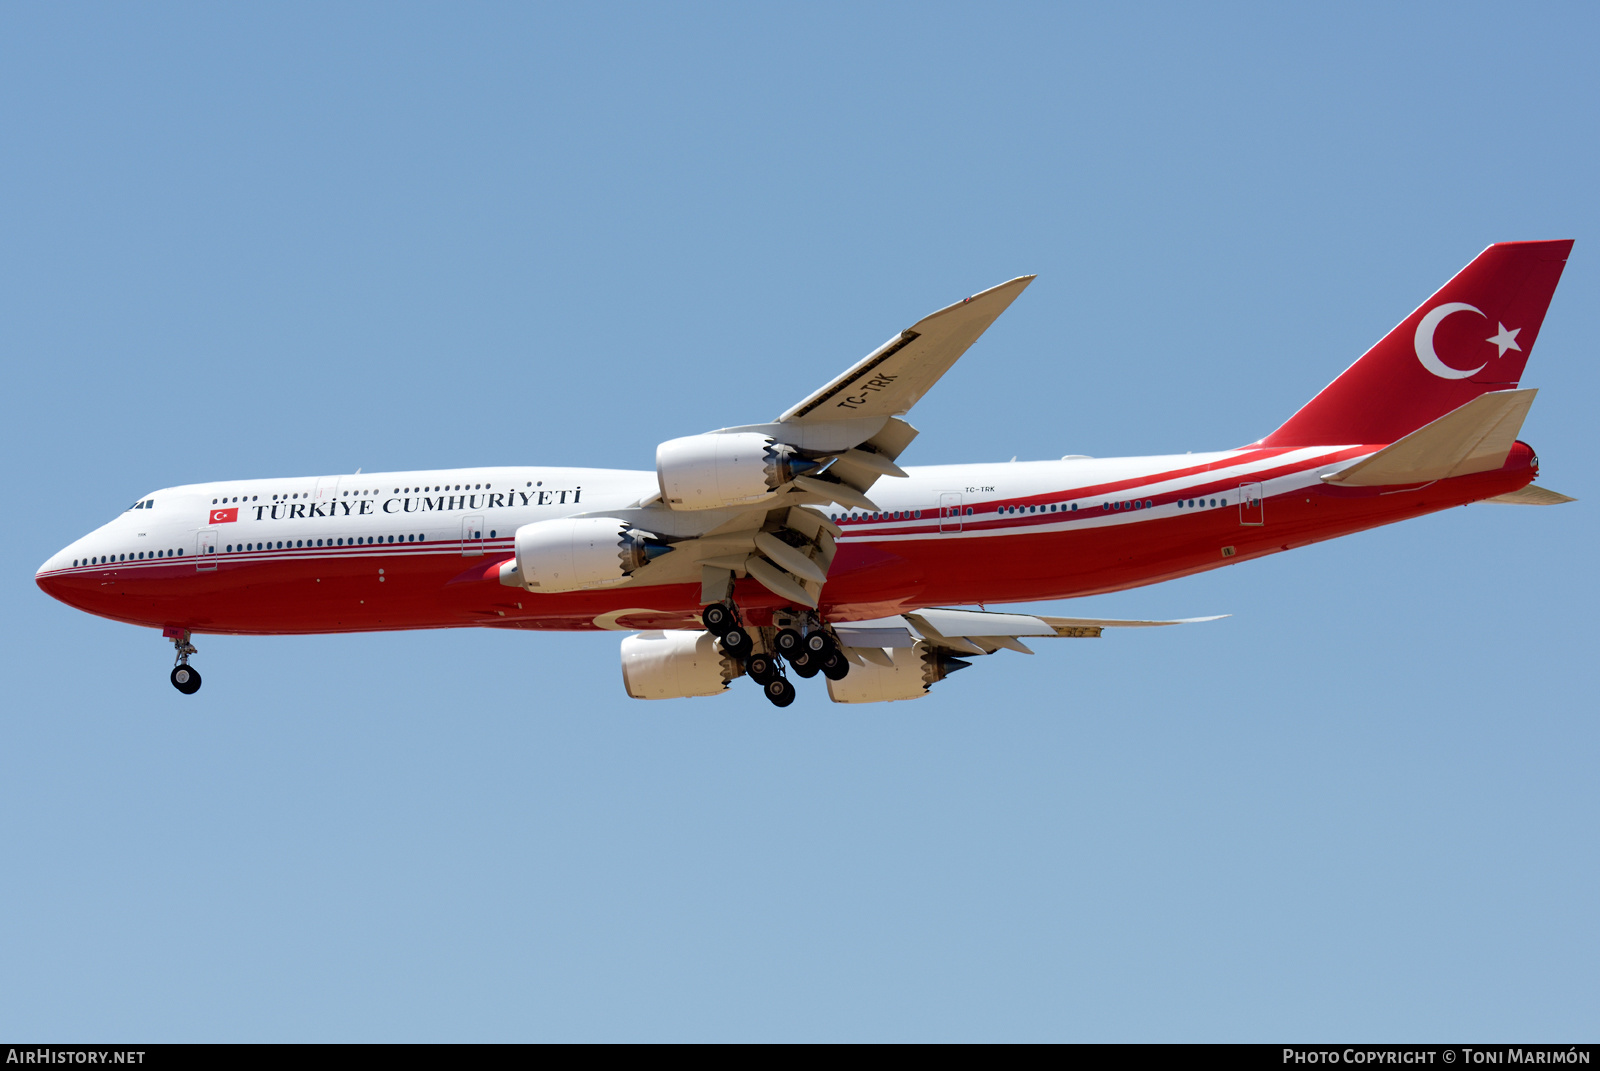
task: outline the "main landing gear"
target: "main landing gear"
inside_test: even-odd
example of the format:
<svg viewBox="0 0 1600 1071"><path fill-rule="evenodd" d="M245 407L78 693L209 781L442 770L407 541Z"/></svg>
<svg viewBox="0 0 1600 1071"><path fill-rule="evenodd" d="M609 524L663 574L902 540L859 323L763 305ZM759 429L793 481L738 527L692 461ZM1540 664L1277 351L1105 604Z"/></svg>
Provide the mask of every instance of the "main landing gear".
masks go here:
<svg viewBox="0 0 1600 1071"><path fill-rule="evenodd" d="M188 665L188 658L198 651L190 641L191 635L188 630L171 629L164 631L164 636L172 640L176 651L175 665L170 675L171 684L183 694L192 695L200 689L202 681L199 671Z"/></svg>
<svg viewBox="0 0 1600 1071"><path fill-rule="evenodd" d="M742 625L737 608L730 602L708 604L702 614L702 623L720 642L724 651L744 661L746 674L761 687L768 700L778 707L786 707L795 700L796 690L785 674L785 663L804 679L821 673L831 680L841 680L849 673L850 663L843 656L833 635L820 621L814 621L806 631L792 627L752 630ZM759 633L766 641L758 644L753 633Z"/></svg>
<svg viewBox="0 0 1600 1071"><path fill-rule="evenodd" d="M752 647L750 636L739 622L736 607L731 602L709 604L702 613L702 621L708 631L720 640L725 651L741 659L747 657Z"/></svg>

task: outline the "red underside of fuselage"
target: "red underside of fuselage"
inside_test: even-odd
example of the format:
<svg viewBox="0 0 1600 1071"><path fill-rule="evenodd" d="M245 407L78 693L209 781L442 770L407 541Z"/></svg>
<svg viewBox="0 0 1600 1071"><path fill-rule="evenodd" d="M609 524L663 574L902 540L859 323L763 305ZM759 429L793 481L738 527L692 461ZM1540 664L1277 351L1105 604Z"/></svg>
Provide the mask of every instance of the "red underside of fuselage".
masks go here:
<svg viewBox="0 0 1600 1071"><path fill-rule="evenodd" d="M923 539L851 539L848 525L823 592L822 613L831 621L868 619L928 606L995 604L1067 598L1122 590L1183 576L1503 494L1527 485L1535 475L1526 446L1519 444L1518 457L1500 470L1446 480L1409 490L1319 486L1266 499L1260 525L1243 524L1239 508L1201 510L1116 524L1031 533L1030 529L1063 522L1064 515L965 517L963 535L930 533ZM498 583L498 565L512 555L508 540L468 559L455 548L344 548L349 552L264 561L245 555L220 556L214 569L197 570L194 558L100 566L40 575L36 581L49 595L83 610L125 623L200 633L283 635L473 626L551 630L636 629L698 627L700 585L626 587L565 594L533 594ZM754 624L765 624L785 602L751 579L736 584L735 601Z"/></svg>

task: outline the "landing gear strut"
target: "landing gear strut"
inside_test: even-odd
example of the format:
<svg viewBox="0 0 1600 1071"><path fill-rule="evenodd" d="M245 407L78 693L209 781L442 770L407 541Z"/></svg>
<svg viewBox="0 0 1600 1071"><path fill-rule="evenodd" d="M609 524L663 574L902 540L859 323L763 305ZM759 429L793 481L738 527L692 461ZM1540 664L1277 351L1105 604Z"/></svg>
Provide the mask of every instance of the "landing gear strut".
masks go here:
<svg viewBox="0 0 1600 1071"><path fill-rule="evenodd" d="M169 630L164 634L173 641L176 652L175 665L170 675L171 684L183 694L192 695L200 689L202 681L200 672L187 664L189 657L198 651L190 641L191 635L188 630Z"/></svg>

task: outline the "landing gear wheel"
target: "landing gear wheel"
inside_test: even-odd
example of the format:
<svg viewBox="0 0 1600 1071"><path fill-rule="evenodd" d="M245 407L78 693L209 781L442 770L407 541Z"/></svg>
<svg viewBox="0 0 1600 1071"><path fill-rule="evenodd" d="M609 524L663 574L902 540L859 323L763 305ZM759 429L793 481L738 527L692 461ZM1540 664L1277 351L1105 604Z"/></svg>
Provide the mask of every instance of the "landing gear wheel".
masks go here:
<svg viewBox="0 0 1600 1071"><path fill-rule="evenodd" d="M831 639L827 633L818 631L807 635L804 640L804 646L806 650L814 654L823 654L833 646Z"/></svg>
<svg viewBox="0 0 1600 1071"><path fill-rule="evenodd" d="M823 673L829 680L836 681L844 679L850 671L850 663L839 651L831 651L822 661L821 668Z"/></svg>
<svg viewBox="0 0 1600 1071"><path fill-rule="evenodd" d="M172 685L183 694L192 695L200 689L202 681L198 670L185 664L181 664L173 668L170 677Z"/></svg>
<svg viewBox="0 0 1600 1071"><path fill-rule="evenodd" d="M754 681L764 686L771 681L780 677L779 671L774 658L770 655L763 653L759 653L750 656L746 662L746 672Z"/></svg>
<svg viewBox="0 0 1600 1071"><path fill-rule="evenodd" d="M789 667L803 678L812 678L821 670L823 662L822 658L808 651L801 650L788 658Z"/></svg>
<svg viewBox="0 0 1600 1071"><path fill-rule="evenodd" d="M726 605L719 603L714 603L707 606L702 613L702 621L706 629L716 636L720 637L735 624L732 614Z"/></svg>
<svg viewBox="0 0 1600 1071"><path fill-rule="evenodd" d="M731 654L742 657L752 648L749 634L739 626L734 626L729 628L719 637L724 649Z"/></svg>
<svg viewBox="0 0 1600 1071"><path fill-rule="evenodd" d="M798 632L791 628L784 628L778 632L774 640L774 645L780 655L787 659L800 650L802 645L802 638Z"/></svg>
<svg viewBox="0 0 1600 1071"><path fill-rule="evenodd" d="M763 687L763 692L771 703L778 707L785 707L791 704L796 696L796 691L792 684L781 676L766 683Z"/></svg>

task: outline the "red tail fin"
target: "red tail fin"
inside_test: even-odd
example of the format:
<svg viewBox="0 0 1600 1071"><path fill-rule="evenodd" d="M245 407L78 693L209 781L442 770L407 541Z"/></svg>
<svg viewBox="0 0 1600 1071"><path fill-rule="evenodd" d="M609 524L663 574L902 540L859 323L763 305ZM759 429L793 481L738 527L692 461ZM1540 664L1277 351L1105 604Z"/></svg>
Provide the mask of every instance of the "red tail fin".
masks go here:
<svg viewBox="0 0 1600 1071"><path fill-rule="evenodd" d="M1573 241L1494 243L1263 442L1268 447L1392 442L1485 393L1517 387Z"/></svg>

